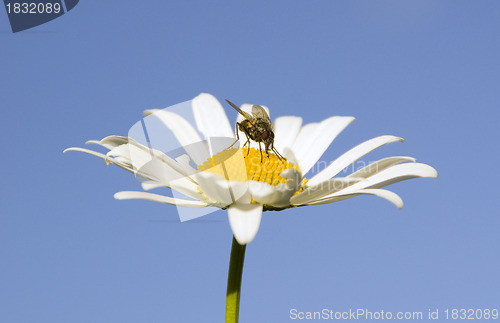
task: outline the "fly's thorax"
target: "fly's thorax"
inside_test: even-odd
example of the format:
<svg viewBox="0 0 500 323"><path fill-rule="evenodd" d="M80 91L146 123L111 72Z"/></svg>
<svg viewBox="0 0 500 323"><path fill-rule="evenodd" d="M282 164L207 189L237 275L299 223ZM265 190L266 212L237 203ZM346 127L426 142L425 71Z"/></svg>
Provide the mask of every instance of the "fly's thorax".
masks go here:
<svg viewBox="0 0 500 323"><path fill-rule="evenodd" d="M246 119L242 120L241 122L237 123L239 127L240 131L246 132L244 131L247 130L252 127L252 124Z"/></svg>
<svg viewBox="0 0 500 323"><path fill-rule="evenodd" d="M260 129L262 131L269 130L271 129L271 125L270 121L263 118L256 118L254 122L256 127Z"/></svg>
<svg viewBox="0 0 500 323"><path fill-rule="evenodd" d="M258 118L254 120L253 127L250 128L250 134L253 140L257 141L258 142L265 142L268 137L269 139L269 133L271 130L270 123L266 121L267 120L260 118Z"/></svg>

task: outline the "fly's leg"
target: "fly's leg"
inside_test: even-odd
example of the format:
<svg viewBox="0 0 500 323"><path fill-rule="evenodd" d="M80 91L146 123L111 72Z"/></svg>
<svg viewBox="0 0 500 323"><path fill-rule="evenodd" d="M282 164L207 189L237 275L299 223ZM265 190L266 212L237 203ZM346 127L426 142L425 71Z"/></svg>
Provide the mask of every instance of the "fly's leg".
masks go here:
<svg viewBox="0 0 500 323"><path fill-rule="evenodd" d="M244 132L247 139L247 140L243 146L244 147L248 144L247 152L247 156L249 155L250 149L250 140L251 138L248 132L245 128L240 126L240 129ZM239 122L238 125L240 125Z"/></svg>
<svg viewBox="0 0 500 323"><path fill-rule="evenodd" d="M250 147L250 138L246 133L247 139L247 140L243 146L244 147L248 144L247 152L247 156L249 155Z"/></svg>
<svg viewBox="0 0 500 323"><path fill-rule="evenodd" d="M239 140L239 137L238 126L241 124L237 123L236 122L235 128L235 132L237 136L237 138L235 142L230 146L228 147L230 148L234 146Z"/></svg>
<svg viewBox="0 0 500 323"><path fill-rule="evenodd" d="M235 130L237 137L236 141L232 144L229 148L233 147L239 140L239 136L238 127L245 135L247 140L246 141L241 148L244 148L247 144L249 145L250 143L250 137L248 133L245 128L244 129L238 121L235 126ZM250 148L248 145L247 156L249 155Z"/></svg>
<svg viewBox="0 0 500 323"><path fill-rule="evenodd" d="M263 160L261 145L261 143L259 140L259 148L261 159L261 164Z"/></svg>
<svg viewBox="0 0 500 323"><path fill-rule="evenodd" d="M241 147L243 148L248 144L247 152L247 156L249 155L250 147L250 138L247 132L245 130L244 132L247 139L243 146Z"/></svg>
<svg viewBox="0 0 500 323"><path fill-rule="evenodd" d="M272 151L277 155L280 160L286 161L286 158L285 158L278 152L274 146L273 145L272 150Z"/></svg>

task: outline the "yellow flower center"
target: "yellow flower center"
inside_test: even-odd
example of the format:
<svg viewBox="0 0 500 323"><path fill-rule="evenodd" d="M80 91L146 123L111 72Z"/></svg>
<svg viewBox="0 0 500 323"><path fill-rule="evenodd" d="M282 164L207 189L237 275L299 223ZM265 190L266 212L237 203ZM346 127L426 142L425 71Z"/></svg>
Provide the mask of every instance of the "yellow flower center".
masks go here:
<svg viewBox="0 0 500 323"><path fill-rule="evenodd" d="M223 150L207 160L202 164L198 166L198 170L211 172L217 174L226 180L239 181L246 181L250 180L262 182L275 186L281 183L285 183L288 179L280 177L281 172L287 169L294 168L300 172L299 166L280 158L275 154L270 152L268 157L266 152L262 151L262 158L260 150L253 148L243 148L239 149L236 148Z"/></svg>

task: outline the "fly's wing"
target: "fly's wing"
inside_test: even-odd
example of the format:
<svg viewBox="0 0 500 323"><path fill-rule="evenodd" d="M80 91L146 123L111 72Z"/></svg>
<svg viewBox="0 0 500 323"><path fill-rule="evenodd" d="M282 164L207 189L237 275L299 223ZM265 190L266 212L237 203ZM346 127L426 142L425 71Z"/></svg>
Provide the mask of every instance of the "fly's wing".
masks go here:
<svg viewBox="0 0 500 323"><path fill-rule="evenodd" d="M244 117L248 120L252 122L254 120L254 116L253 116L246 112L242 110L237 106L228 100L226 98L226 102L229 104Z"/></svg>
<svg viewBox="0 0 500 323"><path fill-rule="evenodd" d="M270 118L265 109L262 107L258 105L253 105L252 108L252 114L254 118L260 118L265 120L269 122L269 124L271 123Z"/></svg>

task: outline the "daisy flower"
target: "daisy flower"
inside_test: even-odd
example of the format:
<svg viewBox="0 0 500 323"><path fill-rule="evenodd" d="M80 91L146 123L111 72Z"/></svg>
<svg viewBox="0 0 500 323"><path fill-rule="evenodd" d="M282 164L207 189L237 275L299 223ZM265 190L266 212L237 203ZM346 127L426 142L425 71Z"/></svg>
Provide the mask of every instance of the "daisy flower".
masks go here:
<svg viewBox="0 0 500 323"><path fill-rule="evenodd" d="M145 118L131 129L136 128L135 134L139 137L143 136L142 143L131 136L109 136L99 141L91 140L86 143L99 145L108 150L106 154L83 148L71 147L64 151L80 151L102 158L108 164L114 164L134 174L141 180L143 191L125 191L114 194L116 199L143 199L177 206L181 220L186 220L181 213L182 209L216 208L227 209L230 225L234 234L229 267L225 319L226 323L238 322L241 283L246 245L253 240L259 228L263 211L326 204L366 194L378 196L391 202L399 208L403 208L403 201L398 195L381 187L404 180L420 177L437 177L437 170L425 164L416 163L414 158L405 156L388 157L372 163L346 176L338 176L342 171L368 153L388 143L404 141L399 137L385 135L368 140L352 148L308 179L306 175L312 170L331 143L354 119L353 117L333 116L320 122L303 125L302 118L295 116L284 116L276 118L272 124L272 133L266 132L265 138L274 137L274 141L262 151L260 144L248 139L248 129L237 126L235 132L222 106L214 96L202 93L187 104L179 114L169 109L145 111ZM155 123L168 130L178 143L178 149L171 150L172 146L164 145L172 142L165 133L153 127L154 136L148 135L146 125ZM236 126L253 112L253 105L243 104L236 120ZM145 191L159 187L171 188L173 197L151 193ZM190 122L185 116L185 110L191 110L194 121ZM267 107L261 106L265 111L269 114Z"/></svg>
<svg viewBox="0 0 500 323"><path fill-rule="evenodd" d="M145 116L156 118L173 133L185 153L174 158L162 151L142 144L130 137L110 136L99 141L91 140L86 143L100 145L109 151L105 154L87 149L74 147L64 150L85 152L104 159L107 164L114 164L138 176L142 181L143 190L148 190L159 187L168 187L190 199L165 196L143 191L135 192L127 191L115 193L115 199L142 199L189 208L214 207L227 209L230 225L238 243L244 245L252 241L258 232L263 211L331 203L366 194L378 196L391 202L399 208L403 208L403 201L398 195L381 187L404 180L420 177L437 177L437 171L429 165L415 162L415 158L404 156L388 157L372 163L346 176L337 176L346 168L368 153L388 143L404 141L400 137L385 135L368 140L347 151L309 179L306 176L336 137L353 121L354 117L334 116L320 122L303 125L302 118L297 116L282 116L275 119L271 126L275 136L274 146L287 160L282 159L272 152L261 152L257 143L252 141L243 146L246 141L244 133L239 134L241 148L228 148L236 138L235 134L223 107L216 98L209 94L202 93L190 102L195 121L195 126L180 115L167 110L145 110ZM251 114L252 105L244 103L240 109ZM241 122L244 118L240 113L236 122ZM268 112L267 107L261 106Z"/></svg>

